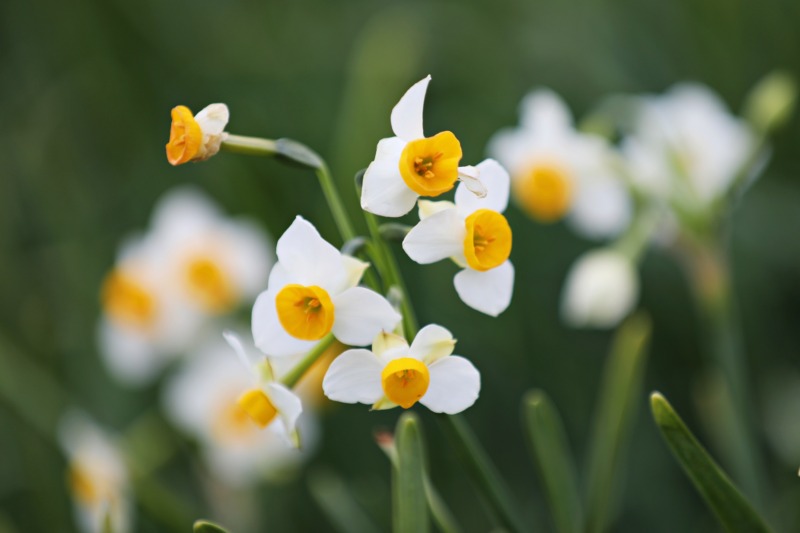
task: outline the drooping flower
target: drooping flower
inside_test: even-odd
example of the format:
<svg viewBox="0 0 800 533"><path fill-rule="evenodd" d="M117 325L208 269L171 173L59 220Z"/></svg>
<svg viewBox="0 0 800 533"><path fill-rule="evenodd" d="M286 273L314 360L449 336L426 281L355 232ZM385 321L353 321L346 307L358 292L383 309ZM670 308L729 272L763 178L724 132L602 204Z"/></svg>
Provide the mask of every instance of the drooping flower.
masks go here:
<svg viewBox="0 0 800 533"><path fill-rule="evenodd" d="M410 212L419 196L436 197L452 189L458 179L463 179L478 195L483 193L478 177L471 167L458 167L462 154L460 143L451 131L441 132L431 137L425 137L423 131L423 106L428 84L431 78L427 76L409 89L391 111L391 124L395 137L382 139L378 144L375 158L368 167L364 176L361 198L361 206L366 211L386 217L398 217Z"/></svg>
<svg viewBox="0 0 800 533"><path fill-rule="evenodd" d="M166 146L166 152L169 163L175 166L192 161L201 161L209 158L217 153L225 136L224 130L229 120L229 110L225 104L215 103L208 106L193 116L191 111L185 106L180 105L173 108L171 113L172 121L170 131L170 139Z"/></svg>
<svg viewBox="0 0 800 533"><path fill-rule="evenodd" d="M62 420L59 426L59 441L68 461L68 485L73 504L76 520L81 531L88 533L100 533L106 530L104 526L109 519L113 531L124 533L132 530L133 512L127 468L123 457L113 438L107 434L84 414L76 411L70 411Z"/></svg>
<svg viewBox="0 0 800 533"><path fill-rule="evenodd" d="M488 159L477 166L487 193L482 199L468 192L462 182L456 191L455 202L435 202L419 200L420 222L408 233L403 242L403 247L410 258L419 263L426 264L449 258L464 268L454 276L454 284L459 297L470 307L492 316L497 316L507 308L511 300L514 281L514 269L509 259L512 243L512 232L507 220L502 214L507 207L509 195L509 175L498 162Z"/></svg>
<svg viewBox="0 0 800 533"><path fill-rule="evenodd" d="M323 390L331 400L347 403L362 403L372 405L373 409L386 409L398 406L408 409L417 402L438 413L456 414L470 407L477 400L480 390L480 372L466 359L452 354L456 342L449 331L439 325L428 325L419 332L409 347L405 339L395 334L382 332L373 340L372 349L349 349L333 361L323 381Z"/></svg>
<svg viewBox="0 0 800 533"><path fill-rule="evenodd" d="M580 233L591 238L606 238L615 236L626 228L631 218L632 206L626 186L615 174L611 162L611 149L605 140L597 136L580 133L573 127L571 115L563 101L552 90L540 89L527 95L522 101L519 127L500 130L490 141L487 152L510 170L512 181L512 191L517 202L523 210L536 220L543 222L554 222L564 218Z"/></svg>
<svg viewBox="0 0 800 533"><path fill-rule="evenodd" d="M273 262L267 237L252 221L226 218L207 197L194 188L181 188L167 193L158 203L152 216L151 227L146 235L129 240L123 245L115 265L104 281L101 293L103 313L98 332L98 339L102 354L116 378L130 384L143 384L153 379L169 360L192 348L195 339L210 317L228 313L253 300L267 279L267 273Z"/></svg>
<svg viewBox="0 0 800 533"><path fill-rule="evenodd" d="M567 323L575 327L609 328L617 324L629 314L638 299L639 283L635 266L627 256L611 249L602 249L588 252L578 259L569 271L562 294L561 314Z"/></svg>
<svg viewBox="0 0 800 533"><path fill-rule="evenodd" d="M164 401L165 411L178 427L198 439L204 458L215 476L232 486L247 486L266 478L278 477L297 466L308 454L317 432L315 420L302 407L301 401L295 394L270 378L280 378L264 357L247 351L237 335L226 332L227 345L221 340L205 344L186 361L167 385ZM297 426L303 438L303 451L295 449ZM231 347L236 351L237 358L231 357Z"/></svg>
<svg viewBox="0 0 800 533"><path fill-rule="evenodd" d="M285 357L309 351L316 343L330 333L343 344L360 346L367 345L378 331L394 329L402 318L384 297L369 289L357 286L368 264L341 253L321 237L313 225L299 215L277 242L278 262L271 271L267 289L258 296L253 309L252 328L256 346L266 354L273 357Z"/></svg>
<svg viewBox="0 0 800 533"><path fill-rule="evenodd" d="M631 134L623 140L622 150L630 166L630 174L637 185L650 195L686 210L703 210L713 201L725 193L754 154L757 138L748 125L728 112L724 103L707 86L685 83L674 86L664 95L643 97L639 99Z"/></svg>

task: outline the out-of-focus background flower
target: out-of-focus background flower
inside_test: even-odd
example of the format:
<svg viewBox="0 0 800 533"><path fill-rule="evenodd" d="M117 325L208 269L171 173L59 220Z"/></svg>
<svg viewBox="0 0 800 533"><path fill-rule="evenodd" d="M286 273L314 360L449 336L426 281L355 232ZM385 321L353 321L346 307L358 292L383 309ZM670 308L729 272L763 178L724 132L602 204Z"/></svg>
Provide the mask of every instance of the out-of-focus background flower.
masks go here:
<svg viewBox="0 0 800 533"><path fill-rule="evenodd" d="M331 242L340 242L313 175L266 160L225 154L202 164L170 168L164 155L171 107L183 103L196 112L210 102L225 102L232 112L228 130L243 135L296 138L318 150L329 162L351 210L359 209L351 179L372 159L377 139L390 135L389 110L410 85L430 72L433 77L424 115L427 131L453 130L473 165L483 158L487 142L498 129L518 124L518 103L533 87L548 87L559 93L579 118L612 93L660 93L678 81L695 80L713 88L736 114L749 91L766 73L780 68L800 78L800 3L784 0L730 3L697 0L628 2L533 1L451 2L328 2L317 0L179 2L100 0L34 0L0 4L0 295L0 531L70 531L75 528L70 497L82 479L59 442L61 415L79 408L155 470L128 481L159 502L133 502L136 531L188 530L191 519L209 515L253 531L256 523L275 531L322 531L331 526L311 494L343 482L381 530L389 527L389 463L372 439L374 430L393 427L399 411L369 413L363 406L328 405L317 419L316 443L299 475L271 476L254 491L220 484L202 461L203 439L172 428L161 411L169 378L139 387L124 385L105 367L98 337L103 281L116 263L122 240L149 228L158 199L179 185L191 184L217 202L224 216L249 218L275 238L300 214L314 223ZM549 525L540 486L527 452L519 420L520 398L531 386L546 389L560 408L576 458L584 457L600 373L611 340L610 332L568 328L559 317L561 289L574 259L595 246L561 223L541 225L513 206L506 213L514 230L515 295L510 308L496 320L462 305L452 287L453 266L444 262L422 269L399 253L421 323L443 323L459 340L456 352L470 357L482 373L481 399L465 414L524 507L526 518L543 529ZM800 121L794 118L772 138L772 161L732 216L733 268L758 422L773 486L766 506L784 528L797 525L800 389ZM657 248L644 255L639 306L650 312L655 329L645 386L665 393L703 440L709 438L695 407L708 389L697 309L681 267ZM709 531L714 521L669 454L648 415L644 394L629 447L614 531ZM470 531L488 531L491 523L429 412L419 409L429 441L430 475ZM249 305L245 303L225 320L233 327L249 327ZM174 376L181 363L167 361Z"/></svg>

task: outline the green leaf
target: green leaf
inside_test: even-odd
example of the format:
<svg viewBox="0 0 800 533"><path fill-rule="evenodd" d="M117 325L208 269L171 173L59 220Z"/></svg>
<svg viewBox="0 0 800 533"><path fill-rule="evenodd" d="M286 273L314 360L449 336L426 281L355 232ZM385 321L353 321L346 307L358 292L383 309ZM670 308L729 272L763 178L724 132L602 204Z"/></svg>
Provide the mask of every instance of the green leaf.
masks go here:
<svg viewBox="0 0 800 533"><path fill-rule="evenodd" d="M588 484L586 508L586 530L590 533L605 531L613 503L612 496L616 491L618 480L618 472L632 422L641 396L647 344L651 329L650 322L646 315L638 314L630 318L620 327L614 340L610 356L605 368L599 395L588 459Z"/></svg>
<svg viewBox="0 0 800 533"><path fill-rule="evenodd" d="M700 444L671 406L661 394L656 392L651 395L651 407L653 416L663 437L695 487L715 514L725 529L731 533L753 533L770 531L769 527Z"/></svg>
<svg viewBox="0 0 800 533"><path fill-rule="evenodd" d="M283 138L275 140L275 148L279 157L290 163L297 164L301 166L316 169L321 168L326 165L318 154L305 145L290 139Z"/></svg>
<svg viewBox="0 0 800 533"><path fill-rule="evenodd" d="M407 412L400 417L395 431L398 462L397 468L393 470L393 532L398 533L426 533L429 529L429 522L424 483L425 474L423 441L418 419L413 413Z"/></svg>
<svg viewBox="0 0 800 533"><path fill-rule="evenodd" d="M229 533L228 530L212 522L207 520L202 519L194 522L193 528L194 533Z"/></svg>
<svg viewBox="0 0 800 533"><path fill-rule="evenodd" d="M555 407L547 395L542 390L535 390L528 393L523 400L523 415L532 452L542 478L556 529L562 533L578 533L582 527L582 512L574 462L570 452L563 424Z"/></svg>
<svg viewBox="0 0 800 533"><path fill-rule="evenodd" d="M375 533L379 531L356 500L347 484L338 474L326 469L319 469L311 473L308 478L309 489L312 496L334 528L342 533Z"/></svg>

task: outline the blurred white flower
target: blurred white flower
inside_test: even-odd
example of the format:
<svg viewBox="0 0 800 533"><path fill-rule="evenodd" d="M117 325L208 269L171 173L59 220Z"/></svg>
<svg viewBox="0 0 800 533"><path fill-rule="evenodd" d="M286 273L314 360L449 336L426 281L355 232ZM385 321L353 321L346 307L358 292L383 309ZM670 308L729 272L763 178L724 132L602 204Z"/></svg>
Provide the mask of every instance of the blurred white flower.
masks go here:
<svg viewBox="0 0 800 533"><path fill-rule="evenodd" d="M371 162L364 175L361 198L361 206L366 211L386 217L398 217L410 212L419 196L436 197L452 189L458 179L462 179L478 195L484 194L479 179L468 167L458 167L462 154L460 143L452 132L445 131L428 138L423 134L423 106L428 84L432 78L428 76L412 86L391 111L391 124L395 137L382 139L378 144L375 159Z"/></svg>
<svg viewBox="0 0 800 533"><path fill-rule="evenodd" d="M267 236L253 222L225 218L207 197L196 189L187 187L171 191L160 200L154 211L149 232L144 236L131 239L122 246L114 268L104 281L101 296L103 311L98 334L100 349L112 373L121 381L131 384L143 384L153 379L170 360L191 348L208 317L230 312L253 299L264 284L273 261Z"/></svg>
<svg viewBox="0 0 800 533"><path fill-rule="evenodd" d="M480 373L466 358L451 355L456 342L449 331L439 325L429 325L420 330L410 347L405 339L395 334L383 332L376 337L372 345L372 350L360 349L347 350L333 361L323 381L324 392L330 399L345 403L360 403L371 404L373 409L386 409L400 406L407 409L419 402L434 412L452 414L459 413L474 404L480 393Z"/></svg>
<svg viewBox="0 0 800 533"><path fill-rule="evenodd" d="M127 470L123 456L112 438L103 431L84 414L76 411L69 411L60 422L58 430L59 441L68 461L68 484L79 529L85 533L100 533L105 531L104 525L108 519L114 532L125 533L132 530L133 511Z"/></svg>
<svg viewBox="0 0 800 533"><path fill-rule="evenodd" d="M229 120L229 110L225 104L215 103L204 108L194 116L186 106L176 106L171 113L172 120L169 141L166 146L167 158L170 164L177 165L192 161L201 161L209 158L217 153L225 136L224 130Z"/></svg>
<svg viewBox="0 0 800 533"><path fill-rule="evenodd" d="M163 401L166 413L177 426L197 439L201 446L203 456L215 478L235 487L247 486L264 479L277 478L289 472L308 456L316 437L316 421L306 412L302 413L301 400L293 393L281 385L264 378L264 365L269 365L262 355L247 353L237 337L226 333L229 345L220 339L206 344L189 358L167 384ZM294 445L296 441L294 434L298 425L303 438L303 451L298 450ZM231 354L231 346L235 350L239 360Z"/></svg>
<svg viewBox="0 0 800 533"><path fill-rule="evenodd" d="M707 87L697 84L684 83L673 87L663 95L642 97L638 101L637 110L631 133L623 142L621 147L630 167L630 175L637 185L650 195L688 210L701 210L725 193L747 163L753 157L757 141L756 136L747 124L729 113L724 103Z"/></svg>
<svg viewBox="0 0 800 533"><path fill-rule="evenodd" d="M553 222L565 217L578 232L590 238L606 238L615 236L626 228L631 218L632 204L625 184L614 174L611 148L602 137L577 132L573 126L570 112L558 95L548 89L539 89L528 94L522 101L519 126L502 130L493 136L488 145L488 153L509 170L512 180L512 191L518 204L533 218L542 222Z"/></svg>
<svg viewBox="0 0 800 533"><path fill-rule="evenodd" d="M412 260L422 264L427 264L450 258L463 268L454 278L454 285L461 299L472 308L492 316L497 316L507 308L511 300L514 281L514 268L508 259L512 245L512 231L502 212L507 208L509 193L509 175L495 160L488 159L476 166L487 192L483 198L477 197L460 184L455 194L455 203L419 201L420 222L408 233L403 242L403 248Z"/></svg>
<svg viewBox="0 0 800 533"><path fill-rule="evenodd" d="M614 326L629 314L638 299L639 283L635 266L628 257L611 249L601 249L588 252L579 258L569 271L562 294L561 310L563 319L573 327L609 328Z"/></svg>
<svg viewBox="0 0 800 533"><path fill-rule="evenodd" d="M393 330L402 318L384 297L369 289L357 286L368 264L343 254L321 237L313 225L298 216L277 242L278 262L271 271L267 290L259 295L253 308L252 329L256 346L271 357L285 357L307 352L319 341L331 332L343 344L363 346L368 344L380 330Z"/></svg>

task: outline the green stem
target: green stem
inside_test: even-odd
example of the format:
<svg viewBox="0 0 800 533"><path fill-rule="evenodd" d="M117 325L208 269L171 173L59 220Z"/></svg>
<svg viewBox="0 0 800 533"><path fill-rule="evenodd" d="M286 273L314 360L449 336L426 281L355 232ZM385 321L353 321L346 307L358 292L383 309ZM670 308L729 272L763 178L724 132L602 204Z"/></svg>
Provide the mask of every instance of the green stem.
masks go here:
<svg viewBox="0 0 800 533"><path fill-rule="evenodd" d="M290 388L294 387L297 383L314 363L318 360L327 349L331 346L335 339L332 332L325 337L290 371L282 378L281 382L286 386Z"/></svg>
<svg viewBox="0 0 800 533"><path fill-rule="evenodd" d="M363 213L366 220L376 258L376 264L384 281L386 292L392 286L398 287L401 291L403 296L401 302L401 312L403 316L403 326L405 335L409 341L415 337L418 329L418 325L409 296L408 290L400 273L397 263L391 250L382 236L375 215L365 211Z"/></svg>
<svg viewBox="0 0 800 533"><path fill-rule="evenodd" d="M346 242L356 237L356 233L353 228L343 203L339 195L327 165L323 162L315 171L318 178L330 210L341 235L342 239Z"/></svg>
<svg viewBox="0 0 800 533"><path fill-rule="evenodd" d="M248 155L263 156L272 157L278 154L275 140L228 134L220 146L221 150L233 153Z"/></svg>
<svg viewBox="0 0 800 533"><path fill-rule="evenodd" d="M698 302L706 325L709 347L713 363L724 380L724 390L719 399L722 409L721 424L714 427L723 434L717 435L717 441L722 444L734 477L757 507L763 508L764 498L763 460L756 442L753 403L747 376L747 363L739 330L739 323L733 293L731 273L725 252L720 245L700 243L688 252L689 270Z"/></svg>
<svg viewBox="0 0 800 533"><path fill-rule="evenodd" d="M469 470L471 476L482 492L503 527L512 532L518 532L526 530L512 503L510 492L466 422L460 415L444 415L439 417L443 427L454 442L459 453Z"/></svg>

